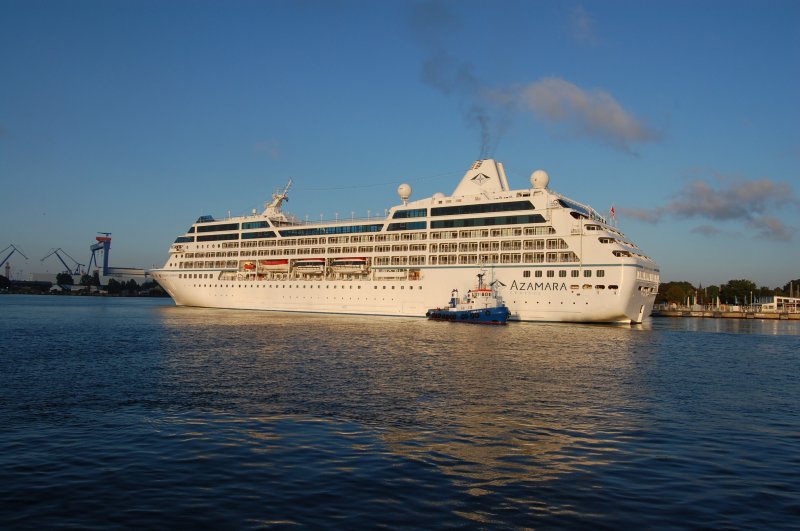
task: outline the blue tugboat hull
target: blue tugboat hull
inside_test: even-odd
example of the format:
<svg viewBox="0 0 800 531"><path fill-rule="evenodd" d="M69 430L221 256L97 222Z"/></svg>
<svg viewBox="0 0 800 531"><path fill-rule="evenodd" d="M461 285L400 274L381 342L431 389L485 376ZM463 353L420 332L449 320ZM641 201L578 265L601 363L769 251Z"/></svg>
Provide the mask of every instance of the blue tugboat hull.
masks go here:
<svg viewBox="0 0 800 531"><path fill-rule="evenodd" d="M510 313L506 306L499 307L471 310L431 309L426 312L426 317L431 320L448 321L452 322L478 324L506 324Z"/></svg>

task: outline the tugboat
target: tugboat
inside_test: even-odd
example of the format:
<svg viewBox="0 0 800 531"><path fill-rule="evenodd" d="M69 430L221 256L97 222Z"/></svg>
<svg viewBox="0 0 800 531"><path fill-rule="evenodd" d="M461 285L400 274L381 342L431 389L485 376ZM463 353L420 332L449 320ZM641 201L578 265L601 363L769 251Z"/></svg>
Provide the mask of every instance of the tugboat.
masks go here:
<svg viewBox="0 0 800 531"><path fill-rule="evenodd" d="M451 298L448 307L444 308L429 309L426 313L427 319L436 320L480 324L497 324L502 325L506 324L510 314L509 310L498 293L495 287L499 282L495 281L484 287L483 281L484 273L479 273L477 287L469 290L463 298L459 299L458 289L454 289L451 294Z"/></svg>

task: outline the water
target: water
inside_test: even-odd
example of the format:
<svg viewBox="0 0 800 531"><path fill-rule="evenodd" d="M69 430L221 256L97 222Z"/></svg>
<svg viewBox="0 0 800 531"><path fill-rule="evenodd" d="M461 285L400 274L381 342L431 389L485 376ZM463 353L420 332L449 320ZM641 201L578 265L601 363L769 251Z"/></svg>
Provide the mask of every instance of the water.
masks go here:
<svg viewBox="0 0 800 531"><path fill-rule="evenodd" d="M800 322L663 318L637 327L513 323L506 327L470 326L413 319L270 313L177 308L168 300L0 295L0 528L278 528L571 528L685 528L790 529L800 519Z"/></svg>

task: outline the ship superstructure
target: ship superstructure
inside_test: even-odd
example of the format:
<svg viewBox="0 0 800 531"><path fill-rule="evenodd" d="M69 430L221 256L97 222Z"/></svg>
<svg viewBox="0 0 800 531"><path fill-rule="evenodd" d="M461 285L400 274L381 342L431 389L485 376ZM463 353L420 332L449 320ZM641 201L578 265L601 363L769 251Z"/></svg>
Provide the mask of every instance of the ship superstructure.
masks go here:
<svg viewBox="0 0 800 531"><path fill-rule="evenodd" d="M549 176L539 169L530 176L531 188L511 190L502 164L492 159L475 161L451 195L438 194L410 202L411 187L403 183L397 190L403 203L391 208L384 219L303 222L281 211L292 182L274 195L261 214L221 219L203 216L173 242L166 264L151 273L179 305L240 309L410 316L421 317L447 297L456 285L469 286L480 268L490 268L493 278L505 285L503 295L512 320L586 322L639 323L651 313L659 282L659 267L595 210L549 189Z"/></svg>

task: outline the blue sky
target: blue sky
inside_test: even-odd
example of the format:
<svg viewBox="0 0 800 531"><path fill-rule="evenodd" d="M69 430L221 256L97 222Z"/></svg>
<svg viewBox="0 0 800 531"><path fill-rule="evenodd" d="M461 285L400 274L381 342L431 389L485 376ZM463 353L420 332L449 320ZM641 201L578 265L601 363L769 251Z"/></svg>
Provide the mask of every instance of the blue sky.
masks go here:
<svg viewBox="0 0 800 531"><path fill-rule="evenodd" d="M400 1L0 1L0 249L13 242L30 258L12 257L13 275L62 270L57 259L39 260L58 246L84 264L97 231L112 232L111 265L147 268L163 264L169 244L200 215L237 215L258 208L290 177L295 180L287 210L302 218L364 217L395 205L397 184L410 182L416 199L441 191L450 194L472 161L487 155L505 163L512 188L527 187L533 169L547 169L552 188L605 213L614 204L621 229L660 264L664 281L683 280L705 285L743 278L774 288L800 276L800 98L800 3L793 1L494 1L422 2Z"/></svg>

